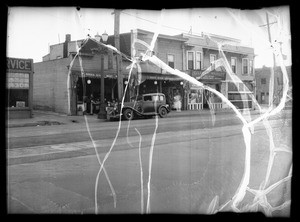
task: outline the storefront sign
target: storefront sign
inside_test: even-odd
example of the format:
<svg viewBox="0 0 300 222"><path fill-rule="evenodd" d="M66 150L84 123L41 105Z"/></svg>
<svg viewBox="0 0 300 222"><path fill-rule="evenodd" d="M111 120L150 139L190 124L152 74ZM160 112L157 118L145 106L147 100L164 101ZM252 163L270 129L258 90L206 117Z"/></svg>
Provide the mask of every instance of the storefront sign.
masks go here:
<svg viewBox="0 0 300 222"><path fill-rule="evenodd" d="M27 73L7 73L7 88L9 89L13 88L20 89L29 89L29 74Z"/></svg>
<svg viewBox="0 0 300 222"><path fill-rule="evenodd" d="M202 79L203 80L225 80L226 74L227 73L223 72L212 71L202 77L200 80Z"/></svg>
<svg viewBox="0 0 300 222"><path fill-rule="evenodd" d="M28 72L32 71L32 60L30 59L23 59L11 58L7 58L7 69L10 70L29 71Z"/></svg>
<svg viewBox="0 0 300 222"><path fill-rule="evenodd" d="M94 78L101 78L101 74L99 73L92 73L86 72L82 74L80 73L82 72L75 72L77 71L73 72L73 74L75 74L79 76L79 77ZM117 75L115 74L105 74L104 77L107 78L117 78Z"/></svg>
<svg viewBox="0 0 300 222"><path fill-rule="evenodd" d="M179 78L174 75L175 76L172 76L168 75L168 76L164 74L160 75L149 75L145 74L142 76L145 76L145 79L156 80L166 80L175 81L179 81L183 79L181 78Z"/></svg>

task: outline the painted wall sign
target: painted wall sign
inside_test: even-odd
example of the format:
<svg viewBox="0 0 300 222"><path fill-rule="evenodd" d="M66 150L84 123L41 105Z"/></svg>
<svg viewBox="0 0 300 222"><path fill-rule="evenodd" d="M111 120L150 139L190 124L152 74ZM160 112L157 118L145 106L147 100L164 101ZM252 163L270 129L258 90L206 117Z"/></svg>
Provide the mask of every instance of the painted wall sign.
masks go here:
<svg viewBox="0 0 300 222"><path fill-rule="evenodd" d="M30 59L25 59L11 58L7 58L7 69L10 70L17 70L28 71L28 72L32 71L32 60Z"/></svg>
<svg viewBox="0 0 300 222"><path fill-rule="evenodd" d="M27 73L7 73L7 88L9 89L13 88L20 89L29 89L29 74Z"/></svg>

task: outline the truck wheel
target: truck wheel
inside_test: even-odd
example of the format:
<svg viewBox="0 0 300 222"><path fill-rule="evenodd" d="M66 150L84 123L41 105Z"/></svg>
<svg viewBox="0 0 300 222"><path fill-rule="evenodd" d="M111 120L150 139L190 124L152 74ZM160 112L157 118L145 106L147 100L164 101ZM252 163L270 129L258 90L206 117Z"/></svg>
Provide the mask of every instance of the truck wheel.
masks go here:
<svg viewBox="0 0 300 222"><path fill-rule="evenodd" d="M167 109L164 107L160 107L159 110L159 116L162 118L166 117L168 112L167 113Z"/></svg>
<svg viewBox="0 0 300 222"><path fill-rule="evenodd" d="M129 109L126 109L123 111L123 115L126 120L132 120L134 116L133 110Z"/></svg>

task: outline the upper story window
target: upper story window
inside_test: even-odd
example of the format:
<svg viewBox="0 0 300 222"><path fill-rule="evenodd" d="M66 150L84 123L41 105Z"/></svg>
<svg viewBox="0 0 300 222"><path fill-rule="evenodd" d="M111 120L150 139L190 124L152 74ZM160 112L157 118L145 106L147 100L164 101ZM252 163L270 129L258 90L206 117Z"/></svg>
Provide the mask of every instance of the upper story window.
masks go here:
<svg viewBox="0 0 300 222"><path fill-rule="evenodd" d="M192 51L188 51L187 54L187 69L189 70L193 70L194 68L194 52Z"/></svg>
<svg viewBox="0 0 300 222"><path fill-rule="evenodd" d="M235 57L231 57L231 68L233 73L236 74L237 68L237 58Z"/></svg>
<svg viewBox="0 0 300 222"><path fill-rule="evenodd" d="M201 52L197 51L196 54L196 60L195 58L196 62L196 66L195 69L197 70L201 70L202 66L202 57Z"/></svg>
<svg viewBox="0 0 300 222"><path fill-rule="evenodd" d="M210 65L214 64L213 63L216 59L216 55L214 54L210 54Z"/></svg>
<svg viewBox="0 0 300 222"><path fill-rule="evenodd" d="M168 64L171 68L175 68L175 56L171 54L168 54L167 56L167 60Z"/></svg>
<svg viewBox="0 0 300 222"><path fill-rule="evenodd" d="M253 75L254 74L253 61L254 60L249 60L249 71L250 75Z"/></svg>
<svg viewBox="0 0 300 222"><path fill-rule="evenodd" d="M261 78L261 84L266 84L266 78Z"/></svg>
<svg viewBox="0 0 300 222"><path fill-rule="evenodd" d="M248 65L249 61L248 58L243 58L242 61L242 65L243 69L242 70L242 74L248 74L249 67L249 63Z"/></svg>

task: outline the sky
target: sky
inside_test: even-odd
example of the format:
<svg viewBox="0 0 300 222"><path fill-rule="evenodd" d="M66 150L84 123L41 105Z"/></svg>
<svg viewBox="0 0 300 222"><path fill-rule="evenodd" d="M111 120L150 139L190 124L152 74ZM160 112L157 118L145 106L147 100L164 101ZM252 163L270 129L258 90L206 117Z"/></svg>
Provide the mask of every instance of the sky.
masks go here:
<svg viewBox="0 0 300 222"><path fill-rule="evenodd" d="M190 32L195 35L199 35L203 32L226 36L242 40L242 45L253 47L256 55L255 62L255 67L260 67L264 65L268 66L272 65L273 57L268 45L269 36L267 26L261 26L266 24L266 12L268 12L270 27L272 40L277 40L282 42L282 53L288 56L285 61L286 65L291 65L291 43L289 6L282 6L274 8L265 8L258 10L242 10L226 8L202 8L180 9L152 10L134 10L130 9L121 11L120 20L120 33L130 32L130 30L138 28L154 32L159 26L161 34L174 35ZM104 31L113 36L114 30L114 20L113 9L85 8L78 10L74 7L9 7L8 14L7 37L7 57L31 58L36 62L42 61L42 57L49 53L49 46L55 44L64 42L66 34L71 34L71 40L85 39L88 34L93 37L97 32L101 35Z"/></svg>

